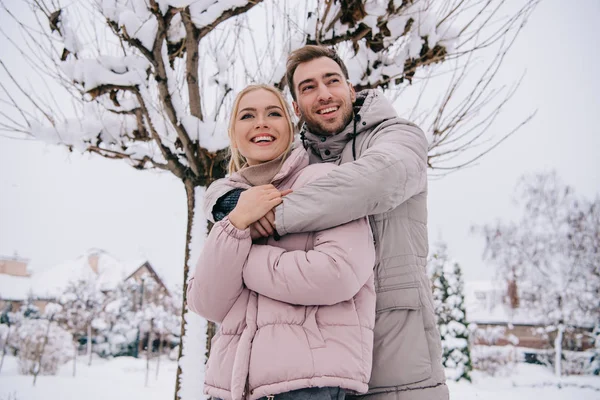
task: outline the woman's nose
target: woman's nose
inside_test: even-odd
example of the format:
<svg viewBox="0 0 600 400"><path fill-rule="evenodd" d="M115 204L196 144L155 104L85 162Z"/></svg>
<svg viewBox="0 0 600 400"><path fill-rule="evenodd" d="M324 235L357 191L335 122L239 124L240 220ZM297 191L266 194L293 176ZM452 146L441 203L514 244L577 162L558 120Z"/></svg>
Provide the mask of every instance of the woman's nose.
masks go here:
<svg viewBox="0 0 600 400"><path fill-rule="evenodd" d="M258 129L263 128L268 126L267 119L262 116L258 116L256 119L256 123L255 128Z"/></svg>

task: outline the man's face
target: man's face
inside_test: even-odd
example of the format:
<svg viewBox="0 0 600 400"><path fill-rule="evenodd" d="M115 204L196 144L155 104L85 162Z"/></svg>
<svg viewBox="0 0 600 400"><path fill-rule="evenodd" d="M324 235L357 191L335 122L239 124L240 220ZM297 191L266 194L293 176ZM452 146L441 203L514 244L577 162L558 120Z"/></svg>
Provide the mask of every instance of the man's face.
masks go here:
<svg viewBox="0 0 600 400"><path fill-rule="evenodd" d="M310 131L322 135L333 135L342 131L352 119L353 115L352 105L356 98L355 90L346 80L340 67L335 61L327 57L321 57L305 63L300 64L294 72L293 79L296 96L296 101L293 102L294 110L297 116L303 119Z"/></svg>

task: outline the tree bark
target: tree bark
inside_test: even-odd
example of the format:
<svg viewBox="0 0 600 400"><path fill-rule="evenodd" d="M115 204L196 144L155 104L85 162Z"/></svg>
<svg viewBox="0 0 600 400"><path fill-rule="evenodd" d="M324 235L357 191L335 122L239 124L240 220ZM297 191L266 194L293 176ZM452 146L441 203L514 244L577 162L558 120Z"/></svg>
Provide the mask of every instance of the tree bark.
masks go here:
<svg viewBox="0 0 600 400"><path fill-rule="evenodd" d="M45 336L41 345L41 348L39 353L38 364L38 368L34 371L34 375L33 386L35 386L37 378L37 377L41 371L42 367L42 359L45 348L48 341L50 328L51 330L52 317L50 317L48 321L48 324Z"/></svg>
<svg viewBox="0 0 600 400"><path fill-rule="evenodd" d="M8 343L10 339L11 329L10 330L11 326L12 325L8 324L8 330L6 339L3 345L2 354L2 356L0 362L0 373L2 369L2 368L6 353L6 349L8 345Z"/></svg>
<svg viewBox="0 0 600 400"><path fill-rule="evenodd" d="M179 392L181 388L181 379L182 371L180 361L183 354L183 339L185 335L186 329L185 315L187 311L187 293L189 269L188 264L190 254L193 223L195 208L195 187L190 180L186 180L184 183L187 201L187 225L185 249L184 271L183 278L183 290L181 314L181 324L179 346L178 355L177 359L178 363L176 375L175 392L174 399L179 400Z"/></svg>
<svg viewBox="0 0 600 400"><path fill-rule="evenodd" d="M157 380L159 375L160 362L161 356L163 352L163 347L164 335L162 332L159 337L159 343L158 356L157 360L156 369L155 380Z"/></svg>
<svg viewBox="0 0 600 400"><path fill-rule="evenodd" d="M560 378L562 374L562 344L564 333L565 328L563 323L559 323L554 343L555 353L555 376Z"/></svg>
<svg viewBox="0 0 600 400"><path fill-rule="evenodd" d="M148 381L150 369L150 360L152 351L153 343L153 333L154 319L150 319L150 327L148 335L146 353L146 366L145 383L145 387L149 386L148 385Z"/></svg>
<svg viewBox="0 0 600 400"><path fill-rule="evenodd" d="M73 377L77 376L76 375L76 367L78 348L78 341L74 341L73 346L74 344L74 348L73 367Z"/></svg>
<svg viewBox="0 0 600 400"><path fill-rule="evenodd" d="M91 366L92 360L92 346L91 339L92 341L91 334L91 320L87 325L87 349L88 361L88 365Z"/></svg>

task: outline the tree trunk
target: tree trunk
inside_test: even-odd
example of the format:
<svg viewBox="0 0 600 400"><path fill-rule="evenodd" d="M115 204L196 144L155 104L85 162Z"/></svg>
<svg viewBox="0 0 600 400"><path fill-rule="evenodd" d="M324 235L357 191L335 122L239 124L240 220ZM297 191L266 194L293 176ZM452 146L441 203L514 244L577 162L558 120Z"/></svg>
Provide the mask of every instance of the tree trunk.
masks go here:
<svg viewBox="0 0 600 400"><path fill-rule="evenodd" d="M150 368L150 359L152 350L153 332L154 319L150 319L150 328L149 330L147 342L146 357L147 358L146 363L145 385L147 388L148 384L148 380Z"/></svg>
<svg viewBox="0 0 600 400"><path fill-rule="evenodd" d="M10 338L11 331L10 327L11 328L10 324L8 324L8 331L6 339L3 345L2 354L2 356L0 362L0 373L2 369L2 368L6 353L6 349Z"/></svg>
<svg viewBox="0 0 600 400"><path fill-rule="evenodd" d="M48 324L45 336L41 346L41 348L39 352L38 364L38 368L34 371L34 375L33 386L35 386L38 374L41 372L42 366L42 359L46 344L47 344L52 321L52 317L50 317L48 321Z"/></svg>
<svg viewBox="0 0 600 400"><path fill-rule="evenodd" d="M560 378L562 374L562 344L564 333L565 328L563 323L559 323L554 343L555 353L555 376Z"/></svg>
<svg viewBox="0 0 600 400"><path fill-rule="evenodd" d="M183 341L186 330L186 326L185 315L187 311L187 293L189 269L188 264L190 254L193 223L195 207L195 189L191 181L184 181L187 201L187 220L184 267L183 282L183 290L181 314L181 324L179 345L177 361L178 363L176 377L174 400L180 400L179 394L181 387L181 380L182 370L180 362L183 354Z"/></svg>
<svg viewBox="0 0 600 400"><path fill-rule="evenodd" d="M73 377L77 376L76 375L76 366L78 351L78 341L74 341L74 349L73 368Z"/></svg>
<svg viewBox="0 0 600 400"><path fill-rule="evenodd" d="M92 341L91 334L91 320L87 325L87 349L88 361L88 365L91 366L92 360L92 346L91 339Z"/></svg>
<svg viewBox="0 0 600 400"><path fill-rule="evenodd" d="M162 355L163 349L164 334L162 332L159 337L159 345L157 362L156 367L156 371L155 380L157 380L159 375L159 371L161 355Z"/></svg>

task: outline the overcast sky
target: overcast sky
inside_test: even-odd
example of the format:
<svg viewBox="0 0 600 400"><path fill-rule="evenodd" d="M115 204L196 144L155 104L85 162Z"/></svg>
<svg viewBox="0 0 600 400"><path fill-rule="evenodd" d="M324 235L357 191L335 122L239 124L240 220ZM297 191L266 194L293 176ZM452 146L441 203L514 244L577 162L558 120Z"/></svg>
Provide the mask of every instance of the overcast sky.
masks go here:
<svg viewBox="0 0 600 400"><path fill-rule="evenodd" d="M600 68L600 26L600 2L596 0L577 0L577 6L558 0L545 0L539 5L506 61L502 77L510 83L527 71L522 86L495 128L499 133L518 123L520 117L529 111L538 110L535 119L476 166L430 182L429 207L430 243L440 238L448 242L450 254L463 265L467 280L491 278L494 268L481 262L482 240L470 233L471 226L516 216L511 202L513 187L521 174L556 170L565 182L574 186L578 193L590 197L600 195L600 80L597 75ZM106 160L95 156L70 153L63 149L36 142L0 138L0 255L10 256L16 253L31 260L30 267L36 271L76 257L89 248L101 248L124 260L146 257L170 284L181 283L186 215L185 195L182 185L168 174L137 171L121 162ZM5 48L5 43L0 40L0 48Z"/></svg>

